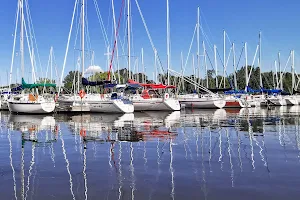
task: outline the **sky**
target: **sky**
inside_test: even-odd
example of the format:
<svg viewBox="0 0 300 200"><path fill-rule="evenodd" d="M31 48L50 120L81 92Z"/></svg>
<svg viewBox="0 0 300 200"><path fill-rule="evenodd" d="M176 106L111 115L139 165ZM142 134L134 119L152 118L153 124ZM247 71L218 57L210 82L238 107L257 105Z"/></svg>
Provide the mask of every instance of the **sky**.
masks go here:
<svg viewBox="0 0 300 200"><path fill-rule="evenodd" d="M231 42L235 42L237 58L240 53L244 42L248 43L248 64L252 63L258 40L258 32L262 31L262 71L274 70L274 60L278 59L277 53L281 52L281 63L284 68L291 49L295 51L296 72L300 58L300 27L299 0L282 1L278 0L231 0L227 1L221 0L169 0L170 16L171 62L172 69L180 72L181 62L180 56L183 52L184 61L186 60L197 20L197 7L200 6L200 24L205 35L209 38L209 42L200 33L200 40L201 44L200 53L203 54L202 41L204 40L208 53L209 58L213 60L214 56L209 46L216 45L222 58L223 55L223 30L225 30L228 36L226 40L226 60L230 50ZM54 0L48 1L28 0L41 63L37 70L41 77L40 66L46 71L50 47L53 45L58 74L54 73L53 78L61 75L75 0ZM167 60L166 39L166 0L138 1L156 49L164 67L166 67ZM2 72L0 83L7 84L7 74L10 70L17 0L5 0L0 7L0 23L1 27L0 40L0 65ZM137 62L141 62L141 49L143 48L146 74L152 79L154 68L154 54L136 5L135 0L131 0L132 38L132 63L131 70L144 71L140 68L136 69ZM94 0L87 0L87 16L91 48L94 52L94 64L107 69L107 58L105 54L107 50L94 4ZM112 17L111 0L96 0L98 4L111 48L113 47ZM79 39L75 48L76 28L74 28L72 34L66 67L64 75L69 71L75 69L78 52ZM120 21L119 35L123 44L125 40L124 53L119 44L119 54L120 68L127 67L127 54L125 14ZM20 59L18 54L19 48L19 38L16 45L15 59L13 69L13 79L19 79ZM195 37L187 64L186 71L187 75L192 73L192 54L196 55L197 45ZM31 69L27 46L25 45L25 76L29 80ZM115 5L116 21L119 16L122 0L114 0ZM233 69L230 56L227 69L229 74ZM200 57L202 75L205 74L203 59ZM91 64L87 55L85 66L86 68ZM218 69L221 74L221 61L218 59ZM239 67L244 64L244 57L242 56ZM208 69L212 69L208 60ZM290 70L289 63L286 71ZM74 27L78 26L75 21Z"/></svg>

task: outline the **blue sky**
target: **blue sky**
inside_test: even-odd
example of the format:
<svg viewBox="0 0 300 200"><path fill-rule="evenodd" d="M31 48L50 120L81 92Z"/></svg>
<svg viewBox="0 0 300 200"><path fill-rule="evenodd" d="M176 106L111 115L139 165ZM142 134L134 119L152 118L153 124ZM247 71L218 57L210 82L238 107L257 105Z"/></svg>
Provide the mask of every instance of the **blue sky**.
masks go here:
<svg viewBox="0 0 300 200"><path fill-rule="evenodd" d="M208 36L212 44L216 44L221 55L223 54L223 28L227 32L231 42L235 41L238 55L244 41L248 42L248 53L249 63L251 63L258 40L258 32L262 30L263 71L271 70L273 61L277 58L277 52L281 51L283 66L292 48L296 51L296 65L300 57L300 46L299 42L300 28L300 15L298 10L300 6L300 1L296 0L283 1L277 0L232 0L228 1L220 0L212 0L208 1L192 0L187 1L179 0L170 0L171 56L172 68L179 71L180 67L180 52L183 51L184 57L187 55L196 22L197 12L197 6L200 6L201 14L201 23L204 31ZM54 47L58 71L61 71L74 4L75 0L54 0L48 1L28 0L30 7L40 56L43 68L46 68L50 46ZM149 1L139 0L141 8L155 45L162 60L164 66L166 66L166 0L155 0ZM0 33L1 54L0 65L2 70L1 83L6 83L7 78L5 71L9 71L11 60L15 15L17 0L1 2L0 13L1 35ZM133 45L132 54L139 58L142 46L144 50L144 56L147 75L152 76L154 61L154 55L140 16L134 0L132 0ZM89 30L92 46L95 52L95 63L106 70L106 48L92 0L88 0L88 10ZM111 45L112 45L112 25L110 0L97 0ZM65 73L74 68L74 54L73 47L75 35L73 30L72 39ZM115 9L117 17L120 11L121 0L115 0ZM121 20L120 36L124 38L125 21ZM30 65L26 62L26 76L29 76ZM124 57L121 61L122 68L127 66ZM193 43L192 53L196 54L196 43ZM14 75L19 64L17 61L14 67ZM190 63L186 74L192 72ZM233 70L229 62L228 73ZM231 45L227 40L227 46ZM210 54L211 60L214 55ZM201 41L204 39L201 34Z"/></svg>

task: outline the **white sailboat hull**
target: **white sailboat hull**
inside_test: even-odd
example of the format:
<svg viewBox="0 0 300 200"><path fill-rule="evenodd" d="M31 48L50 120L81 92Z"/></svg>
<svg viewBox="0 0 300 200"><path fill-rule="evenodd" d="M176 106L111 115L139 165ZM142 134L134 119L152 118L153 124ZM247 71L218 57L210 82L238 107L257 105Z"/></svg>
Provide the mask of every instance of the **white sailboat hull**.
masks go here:
<svg viewBox="0 0 300 200"><path fill-rule="evenodd" d="M116 100L98 101L92 102L88 102L90 109L91 112L112 113L130 113L134 112L134 108L133 104L124 102L123 100L118 99Z"/></svg>
<svg viewBox="0 0 300 200"><path fill-rule="evenodd" d="M200 98L181 98L179 99L180 103L185 105L185 107L196 108L223 108L225 106L226 102L225 100L221 99L210 99L204 98L206 99Z"/></svg>
<svg viewBox="0 0 300 200"><path fill-rule="evenodd" d="M287 96L283 99L285 99L287 105L291 106L296 105L300 104L299 103L296 97L292 96Z"/></svg>
<svg viewBox="0 0 300 200"><path fill-rule="evenodd" d="M42 103L36 102L15 102L11 101L13 102L8 102L8 107L10 112L17 113L24 113L37 114L50 113L54 111L55 107L55 102L40 102Z"/></svg>
<svg viewBox="0 0 300 200"><path fill-rule="evenodd" d="M224 108L247 108L251 107L250 104L248 104L246 100L238 98L232 97L226 98L226 103Z"/></svg>
<svg viewBox="0 0 300 200"><path fill-rule="evenodd" d="M7 101L1 101L0 110L9 110Z"/></svg>
<svg viewBox="0 0 300 200"><path fill-rule="evenodd" d="M270 105L273 106L286 106L287 104L287 103L285 99L281 97L269 97L271 98L266 98L266 101L265 102L261 102L261 106L268 106L268 101L270 101Z"/></svg>
<svg viewBox="0 0 300 200"><path fill-rule="evenodd" d="M147 99L145 99L139 98L135 99L133 97L132 102L134 106L134 110L137 111L178 111L180 110L180 104L178 100L170 98L170 99L157 98Z"/></svg>

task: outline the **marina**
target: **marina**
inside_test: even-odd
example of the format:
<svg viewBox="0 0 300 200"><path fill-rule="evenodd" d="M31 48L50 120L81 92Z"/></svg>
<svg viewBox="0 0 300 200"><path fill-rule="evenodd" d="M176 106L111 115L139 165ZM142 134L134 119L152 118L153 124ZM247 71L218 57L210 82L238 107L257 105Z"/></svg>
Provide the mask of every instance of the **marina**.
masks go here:
<svg viewBox="0 0 300 200"><path fill-rule="evenodd" d="M299 167L300 137L299 128L299 114L300 108L296 106L288 109L277 108L273 110L252 108L237 110L233 112L222 109L214 110L192 110L169 112L163 114L155 112L124 114L88 114L71 116L63 114L59 114L51 116L43 115L17 115L6 112L1 112L1 122L0 143L1 147L0 184L0 191L4 199L24 198L37 199L95 199L99 198L112 199L186 199L218 199L225 195L234 199L262 199L266 198L277 199L285 198L288 191L289 199L296 199L299 194L299 179L297 171Z"/></svg>
<svg viewBox="0 0 300 200"><path fill-rule="evenodd" d="M213 2L192 0L188 2L164 0L143 1L139 0L80 0L43 2L30 0L17 0L4 4L0 9L2 31L0 35L1 51L0 98L0 189L1 199L59 199L119 199L203 199L208 200L231 199L275 199L299 199L300 176L297 172L300 166L300 75L297 71L300 64L298 33L300 29L295 25L299 19L297 5L273 1L230 2L218 0Z"/></svg>

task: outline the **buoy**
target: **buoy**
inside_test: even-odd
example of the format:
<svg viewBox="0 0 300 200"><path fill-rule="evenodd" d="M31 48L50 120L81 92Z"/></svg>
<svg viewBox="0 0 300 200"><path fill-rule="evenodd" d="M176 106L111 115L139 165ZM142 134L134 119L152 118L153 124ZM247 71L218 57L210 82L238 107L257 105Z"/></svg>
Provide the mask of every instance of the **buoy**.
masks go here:
<svg viewBox="0 0 300 200"><path fill-rule="evenodd" d="M84 90L80 90L79 93L79 95L81 99L84 98L85 94L86 94Z"/></svg>
<svg viewBox="0 0 300 200"><path fill-rule="evenodd" d="M165 92L164 99L168 99L169 97L169 95L170 94L166 93Z"/></svg>
<svg viewBox="0 0 300 200"><path fill-rule="evenodd" d="M85 137L86 135L86 131L83 129L81 129L80 132L80 136Z"/></svg>
<svg viewBox="0 0 300 200"><path fill-rule="evenodd" d="M58 94L57 93L54 97L54 101L57 102L58 98Z"/></svg>

